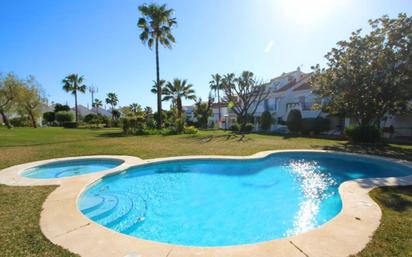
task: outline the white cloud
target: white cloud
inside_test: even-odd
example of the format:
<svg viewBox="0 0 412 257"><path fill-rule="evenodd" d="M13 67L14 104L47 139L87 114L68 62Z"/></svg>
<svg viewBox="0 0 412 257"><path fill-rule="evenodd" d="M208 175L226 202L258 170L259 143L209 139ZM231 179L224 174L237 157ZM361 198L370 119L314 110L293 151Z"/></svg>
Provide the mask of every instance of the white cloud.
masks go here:
<svg viewBox="0 0 412 257"><path fill-rule="evenodd" d="M271 50L273 46L274 42L274 40L272 40L269 42L268 43L264 50L264 53L269 53Z"/></svg>

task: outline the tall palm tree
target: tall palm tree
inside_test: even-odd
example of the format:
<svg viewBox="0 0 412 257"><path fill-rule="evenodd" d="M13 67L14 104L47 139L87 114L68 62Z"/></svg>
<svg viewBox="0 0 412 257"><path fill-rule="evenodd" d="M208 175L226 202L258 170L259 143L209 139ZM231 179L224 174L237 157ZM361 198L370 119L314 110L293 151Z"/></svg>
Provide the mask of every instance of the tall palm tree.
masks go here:
<svg viewBox="0 0 412 257"><path fill-rule="evenodd" d="M62 80L63 85L63 89L67 92L71 92L75 97L75 111L76 123L80 122L79 121L78 109L77 100L77 96L78 92L83 93L85 93L87 88L86 85L83 84L84 78L83 76L79 76L78 74L71 74L67 76Z"/></svg>
<svg viewBox="0 0 412 257"><path fill-rule="evenodd" d="M155 45L156 59L156 76L157 98L157 108L158 113L162 113L162 90L160 82L159 53L159 43L165 47L172 48L172 43L175 43L175 39L171 32L172 28L177 24L176 19L172 17L174 10L172 9L168 9L165 4L159 5L154 3L147 5L146 4L139 6L139 10L143 17L139 18L137 25L142 31L139 37L143 44L147 44L150 49ZM158 120L157 124L158 128L162 128L162 115L158 115Z"/></svg>
<svg viewBox="0 0 412 257"><path fill-rule="evenodd" d="M222 78L220 74L216 73L217 74L212 74L212 80L209 82L210 88L213 92L214 91L215 96L217 96L218 106L218 120L219 124L221 121L221 117L220 98L220 91L223 90Z"/></svg>
<svg viewBox="0 0 412 257"><path fill-rule="evenodd" d="M114 93L108 93L107 96L106 100L105 98L106 103L111 105L112 119L113 120L114 120L115 112L116 111L115 108L117 105L119 100L118 99L117 95Z"/></svg>
<svg viewBox="0 0 412 257"><path fill-rule="evenodd" d="M173 82L168 82L165 87L163 91L164 97L163 96L163 101L168 101L170 100L176 104L177 112L177 118L181 118L182 110L182 98L192 100L196 100L195 92L193 89L193 85L191 84L187 84L187 80L175 79L174 78Z"/></svg>
<svg viewBox="0 0 412 257"><path fill-rule="evenodd" d="M96 98L95 100L94 98L94 101L92 105L92 107L96 109L96 113L99 114L99 110L103 105L102 101Z"/></svg>

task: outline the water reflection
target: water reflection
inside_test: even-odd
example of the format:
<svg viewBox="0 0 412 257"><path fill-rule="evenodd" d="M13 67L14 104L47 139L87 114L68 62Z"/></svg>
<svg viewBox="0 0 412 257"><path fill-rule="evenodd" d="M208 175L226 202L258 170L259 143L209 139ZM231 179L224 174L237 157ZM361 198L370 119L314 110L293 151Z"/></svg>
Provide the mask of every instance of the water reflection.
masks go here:
<svg viewBox="0 0 412 257"><path fill-rule="evenodd" d="M321 202L326 199L332 196L334 193L329 190L331 187L336 185L337 183L329 173L322 172L320 165L315 161L308 161L301 160L297 161L291 161L288 165L290 171L295 178L295 185L300 187L302 194L301 202L299 206L299 210L294 218L293 227L286 232L286 236L292 236L312 229L317 226L317 220L316 218L319 212Z"/></svg>

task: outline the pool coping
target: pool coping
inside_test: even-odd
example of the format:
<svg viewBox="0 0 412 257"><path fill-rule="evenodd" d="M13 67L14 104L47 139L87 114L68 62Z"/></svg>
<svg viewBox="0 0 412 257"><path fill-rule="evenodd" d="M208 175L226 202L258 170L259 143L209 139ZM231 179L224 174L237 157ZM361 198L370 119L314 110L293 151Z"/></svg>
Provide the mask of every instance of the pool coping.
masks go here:
<svg viewBox="0 0 412 257"><path fill-rule="evenodd" d="M211 155L185 156L149 159L145 160L130 156L102 155L59 158L34 162L13 166L0 171L0 184L19 186L60 185L47 198L43 204L40 220L40 227L44 235L52 242L82 256L91 257L113 256L148 257L189 257L193 256L210 257L266 257L270 256L299 257L347 256L351 254L355 254L364 248L380 224L381 211L378 205L369 197L368 192L374 188L382 186L412 185L412 175L404 177L372 178L346 181L339 186L339 192L342 199L342 209L340 213L328 222L310 231L293 236L259 243L243 245L216 247L195 247L175 245L141 239L114 231L92 221L80 212L77 206L77 199L84 190L104 176L121 172L129 167L156 162L189 159L260 159L272 154L287 152L323 152L336 153L391 161L411 167L411 162L402 160L371 155L323 150L294 149L290 150L264 151L248 156L219 156ZM22 172L36 166L58 161L83 159L116 159L125 161L120 165L114 168L98 172L69 177L54 179L34 179L21 176Z"/></svg>

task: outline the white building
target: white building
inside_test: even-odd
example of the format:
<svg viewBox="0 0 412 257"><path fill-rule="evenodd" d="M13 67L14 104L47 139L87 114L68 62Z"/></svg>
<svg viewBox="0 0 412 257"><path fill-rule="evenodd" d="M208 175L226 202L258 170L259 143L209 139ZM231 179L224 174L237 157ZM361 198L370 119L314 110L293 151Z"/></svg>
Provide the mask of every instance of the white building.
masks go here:
<svg viewBox="0 0 412 257"><path fill-rule="evenodd" d="M303 73L299 68L295 71L285 73L280 76L273 79L268 83L264 84L270 92L268 98L259 105L255 114L255 128L259 130L259 118L264 111L269 111L277 122L272 127L272 131L283 126L279 124L279 120L286 121L291 110L299 110L303 118L312 118L323 117L329 119L331 132L341 131L343 127L354 123L350 118L339 118L335 116L330 116L329 114L313 108L315 104L321 104L324 100L312 92L309 82L312 73ZM393 136L412 137L412 113L405 115L387 115L381 125L384 130L392 126L394 130Z"/></svg>
<svg viewBox="0 0 412 257"><path fill-rule="evenodd" d="M274 130L278 125L276 124L280 121L286 121L291 110L299 110L303 118L309 118L324 117L327 115L319 110L312 109L314 104L321 104L322 99L313 93L309 84L309 80L311 75L310 73L303 73L299 68L295 71L284 73L280 76L273 79L270 82L263 85L269 90L268 98L259 105L254 115L255 117L255 125L258 126L259 118L263 112L268 111L272 114L272 116L276 121L273 127Z"/></svg>
<svg viewBox="0 0 412 257"><path fill-rule="evenodd" d="M233 111L232 109L228 107L227 103L213 103L212 106L212 114L210 118L209 119L209 126L212 127L223 129L230 129L231 126L237 122L237 116ZM219 118L219 110L220 112L220 121Z"/></svg>

